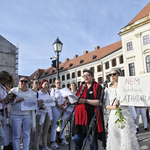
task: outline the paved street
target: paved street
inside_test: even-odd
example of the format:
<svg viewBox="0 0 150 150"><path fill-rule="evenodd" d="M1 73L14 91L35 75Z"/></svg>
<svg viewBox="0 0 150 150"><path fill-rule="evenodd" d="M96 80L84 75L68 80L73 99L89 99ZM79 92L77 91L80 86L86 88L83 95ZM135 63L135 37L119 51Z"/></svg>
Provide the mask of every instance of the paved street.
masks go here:
<svg viewBox="0 0 150 150"><path fill-rule="evenodd" d="M139 141L140 150L150 150L150 126L148 126L149 132L145 132L142 125L141 125L139 129L139 133L137 135L138 143ZM59 150L69 150L69 146L62 146L59 144L60 147ZM71 141L71 150L75 150L74 145L74 141ZM99 142L99 150L104 150L101 145L101 142ZM85 149L86 150L90 149L87 147L89 147L89 143L87 142Z"/></svg>

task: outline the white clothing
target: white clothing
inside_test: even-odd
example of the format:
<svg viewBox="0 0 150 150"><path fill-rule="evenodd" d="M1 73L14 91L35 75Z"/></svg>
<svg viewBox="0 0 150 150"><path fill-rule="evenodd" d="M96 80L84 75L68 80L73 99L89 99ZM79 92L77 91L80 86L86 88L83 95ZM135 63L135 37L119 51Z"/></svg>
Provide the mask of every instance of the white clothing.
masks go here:
<svg viewBox="0 0 150 150"><path fill-rule="evenodd" d="M111 110L110 113L108 125L108 135L106 147L106 150L139 150L139 147L136 136L134 131L133 122L129 107L120 107L122 110L122 114L125 118L125 127L122 129L118 128L118 125L114 123L118 118L119 117L115 115L116 110ZM109 87L107 91L106 105L111 105L113 101L116 97L116 95L117 89L110 87Z"/></svg>
<svg viewBox="0 0 150 150"><path fill-rule="evenodd" d="M0 112L0 150L1 150L1 146L3 145L4 139L5 138L4 135L4 131L5 121L5 117L3 116L3 112ZM6 92L6 88L2 85L0 85L0 99L4 99L6 97L7 93ZM5 107L4 103L3 106L1 102L0 104L0 110L2 110L4 106L5 109ZM6 138L5 140L7 140Z"/></svg>
<svg viewBox="0 0 150 150"><path fill-rule="evenodd" d="M16 150L20 150L20 139L21 129L22 127L23 135L23 149L21 150L27 150L29 149L30 137L31 124L32 120L31 114L29 115L23 115L25 116L17 115L12 115L11 126L12 124L12 139L13 149Z"/></svg>
<svg viewBox="0 0 150 150"><path fill-rule="evenodd" d="M12 132L12 140L13 148L16 150L20 150L20 137L21 127L23 131L23 150L28 150L29 148L30 136L31 124L32 122L32 126L33 130L34 130L36 126L35 121L35 111L21 111L21 103L16 103L16 99L17 100L20 98L24 98L24 100L36 100L35 97L34 92L30 89L27 90L29 91L23 92L17 87L10 90L10 93L15 93L17 96L14 102L14 103L11 104L12 108L11 106L12 111L11 109L12 116L11 120Z"/></svg>
<svg viewBox="0 0 150 150"><path fill-rule="evenodd" d="M144 126L144 128L147 128L147 121L146 112L146 108L134 108L136 109L137 117L135 121L137 129L138 127L139 129L139 118L141 112L142 119Z"/></svg>
<svg viewBox="0 0 150 150"><path fill-rule="evenodd" d="M52 121L51 136L51 141L55 141L56 139L56 129L57 127L56 122L58 121L60 114L60 109L58 107L54 106L52 108L53 120ZM61 130L62 129L64 128L64 124L65 116L64 114L62 118L63 122L61 126ZM64 132L63 132L60 138L63 139L64 139Z"/></svg>
<svg viewBox="0 0 150 150"><path fill-rule="evenodd" d="M46 110L38 110L36 111L36 115L41 115L40 122L39 120L39 125L40 125L44 122L45 118L45 116L48 112L49 119L52 120L53 118L52 114L52 110L50 106L46 106ZM42 99L42 100L46 101L44 100L50 99L51 96L50 96L48 92L45 94L40 90L38 93L38 100ZM53 101L52 102L53 104Z"/></svg>
<svg viewBox="0 0 150 150"><path fill-rule="evenodd" d="M52 108L53 116L52 126L51 133L51 141L55 141L56 139L56 129L57 127L56 122L58 121L60 114L60 110L57 106L53 106ZM62 97L61 93L60 93L59 89L52 89L51 92L51 96L55 97L57 101L59 104L60 105L64 103L66 99ZM63 122L61 126L62 130L64 127L65 113L62 118ZM63 131L61 138L62 140L64 137L64 133Z"/></svg>
<svg viewBox="0 0 150 150"><path fill-rule="evenodd" d="M60 105L64 103L66 99L62 97L61 93L59 89L52 89L51 92L51 96L56 98L56 99L59 104Z"/></svg>
<svg viewBox="0 0 150 150"><path fill-rule="evenodd" d="M13 88L8 92L11 93L15 93L17 96L14 102L15 103L10 104L12 105L12 114L19 115L30 115L31 113L31 111L21 111L21 103L19 102L20 103L16 103L16 99L17 100L21 98L24 98L24 100L35 100L35 96L33 91L31 89L27 89L29 90L25 92L22 91L17 87Z"/></svg>

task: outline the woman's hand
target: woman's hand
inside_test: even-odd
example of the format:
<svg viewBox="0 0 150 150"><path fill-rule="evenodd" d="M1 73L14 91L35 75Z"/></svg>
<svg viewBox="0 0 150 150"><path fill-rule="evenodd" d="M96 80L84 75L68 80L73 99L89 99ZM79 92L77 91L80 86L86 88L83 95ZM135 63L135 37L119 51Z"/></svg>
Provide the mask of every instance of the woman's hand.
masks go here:
<svg viewBox="0 0 150 150"><path fill-rule="evenodd" d="M41 99L36 101L39 103L37 104L41 103L45 102L43 101L45 100Z"/></svg>
<svg viewBox="0 0 150 150"><path fill-rule="evenodd" d="M80 98L79 103L82 104L86 103L87 101L88 100L84 98Z"/></svg>
<svg viewBox="0 0 150 150"><path fill-rule="evenodd" d="M63 107L65 106L62 106L59 108L65 112L66 110L67 109Z"/></svg>
<svg viewBox="0 0 150 150"><path fill-rule="evenodd" d="M16 100L16 104L17 103L24 101L24 98L18 98L20 99Z"/></svg>
<svg viewBox="0 0 150 150"><path fill-rule="evenodd" d="M115 102L114 108L117 109L119 105L119 101L117 99Z"/></svg>

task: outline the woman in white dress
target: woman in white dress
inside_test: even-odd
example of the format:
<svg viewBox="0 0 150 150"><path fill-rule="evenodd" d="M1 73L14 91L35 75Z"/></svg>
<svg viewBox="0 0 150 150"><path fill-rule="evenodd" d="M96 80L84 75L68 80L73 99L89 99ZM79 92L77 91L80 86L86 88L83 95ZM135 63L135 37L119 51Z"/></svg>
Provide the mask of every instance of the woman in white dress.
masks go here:
<svg viewBox="0 0 150 150"><path fill-rule="evenodd" d="M63 104L65 103L66 99L62 97L62 96L59 89L60 89L61 85L61 82L58 78L57 80L56 78L55 83L56 88L51 90L51 96L54 97L55 97L56 106L53 106L52 108L53 118L51 132L51 146L49 146L53 149L58 149L59 147L55 141L56 139L56 129L57 127L56 122L58 121L60 114L60 109L62 113L62 111L66 111L66 109L65 109ZM68 144L68 142L66 142L64 134L64 132L63 132L60 138L61 140L62 138L61 145L63 146L67 146ZM65 114L62 118L63 122L61 126L62 130L64 127L64 122L65 116L64 118Z"/></svg>
<svg viewBox="0 0 150 150"><path fill-rule="evenodd" d="M121 107L122 111L122 114L126 120L125 121L125 126L123 129L119 128L118 129L118 124L115 124L115 122L118 118L119 117L115 115L116 109L117 109L119 105L119 101L116 99L117 97L118 78L121 74L121 69L119 68L112 68L110 74L111 77L114 82L114 84L110 87L108 88L107 93L106 104L105 108L111 110L109 118L108 127L108 134L106 150L139 150L139 147L137 139L134 131L133 122L129 107ZM114 100L114 104L113 102Z"/></svg>

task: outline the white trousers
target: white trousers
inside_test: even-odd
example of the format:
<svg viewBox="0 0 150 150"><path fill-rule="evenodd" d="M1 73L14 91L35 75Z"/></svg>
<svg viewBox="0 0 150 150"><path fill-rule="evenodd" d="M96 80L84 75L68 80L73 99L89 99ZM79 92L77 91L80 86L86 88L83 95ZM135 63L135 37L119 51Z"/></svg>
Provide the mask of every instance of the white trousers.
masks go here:
<svg viewBox="0 0 150 150"><path fill-rule="evenodd" d="M23 149L21 150L27 150L29 149L30 137L31 123L32 119L31 115L12 115L11 125L12 127L12 139L13 149L16 150L20 150L20 138L21 130L22 128L23 136Z"/></svg>
<svg viewBox="0 0 150 150"><path fill-rule="evenodd" d="M4 130L5 118L0 111L0 150L1 150L1 146L3 145L4 135Z"/></svg>
<svg viewBox="0 0 150 150"><path fill-rule="evenodd" d="M57 127L56 122L58 121L60 114L60 110L57 106L53 106L52 109L53 118L52 122L51 135L51 140L53 143L56 139L56 129ZM64 126L64 120L65 116L64 118L65 114L62 118L63 122L61 127L63 130ZM64 139L64 132L63 132L60 138L63 139Z"/></svg>
<svg viewBox="0 0 150 150"><path fill-rule="evenodd" d="M147 123L146 110L145 108L134 108L136 109L137 117L135 121L135 123L138 129L139 127L139 118L141 112L142 119L144 126L144 128L147 128Z"/></svg>

